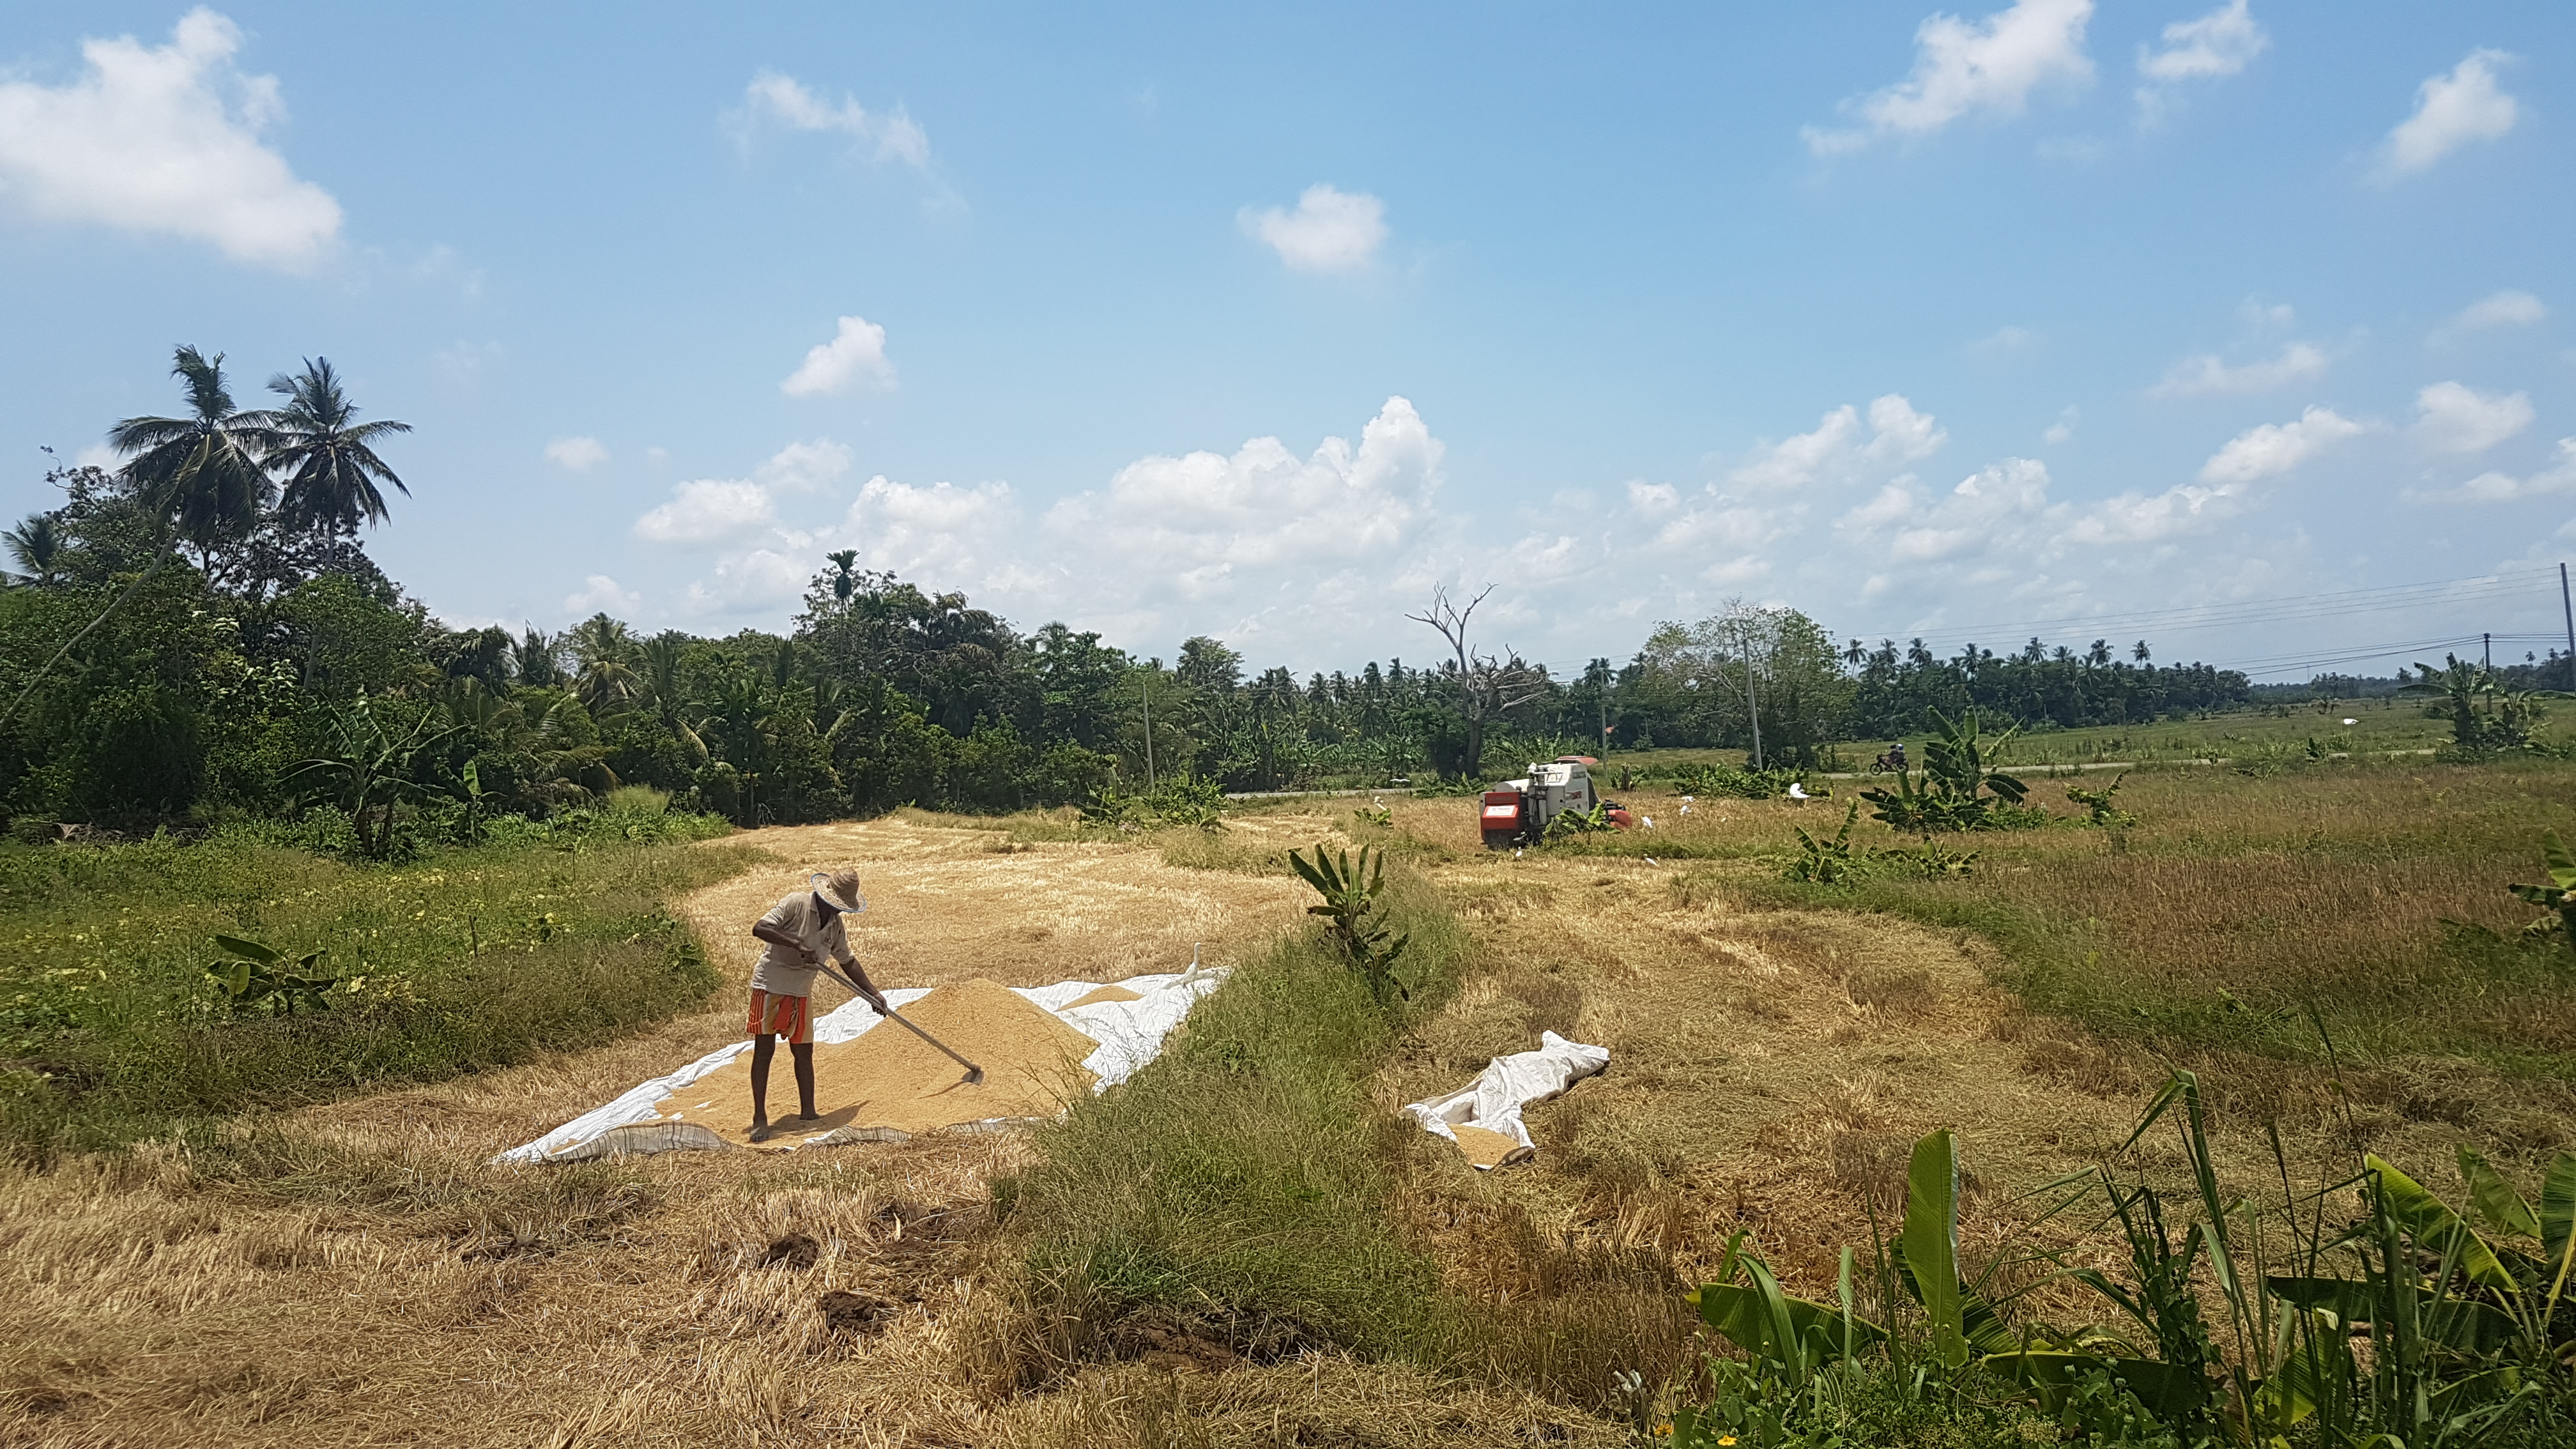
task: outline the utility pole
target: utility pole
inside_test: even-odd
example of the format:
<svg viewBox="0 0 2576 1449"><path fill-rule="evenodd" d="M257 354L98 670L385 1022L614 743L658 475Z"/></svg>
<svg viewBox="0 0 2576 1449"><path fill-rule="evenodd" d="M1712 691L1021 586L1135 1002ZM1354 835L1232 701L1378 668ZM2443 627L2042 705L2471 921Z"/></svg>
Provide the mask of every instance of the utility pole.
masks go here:
<svg viewBox="0 0 2576 1449"><path fill-rule="evenodd" d="M1758 712L1754 676L1754 668L1749 630L1739 627L1739 637L1742 643L1747 679L1748 712L1751 724L1752 766L1757 771L1763 767Z"/></svg>
<svg viewBox="0 0 2576 1449"><path fill-rule="evenodd" d="M1156 787L1150 713L1150 693L1151 673L1142 676L1141 685L1143 700L1144 740L1149 779L1149 794L1155 793Z"/></svg>
<svg viewBox="0 0 2576 1449"><path fill-rule="evenodd" d="M2562 587L2562 606L2566 623L2568 642L2567 662L2570 673L2570 689L2576 691L2576 602L2571 602L2568 565L2563 562L2559 565Z"/></svg>
<svg viewBox="0 0 2576 1449"><path fill-rule="evenodd" d="M2491 633L2482 633L2482 667L2491 673L2492 667L2491 644Z"/></svg>

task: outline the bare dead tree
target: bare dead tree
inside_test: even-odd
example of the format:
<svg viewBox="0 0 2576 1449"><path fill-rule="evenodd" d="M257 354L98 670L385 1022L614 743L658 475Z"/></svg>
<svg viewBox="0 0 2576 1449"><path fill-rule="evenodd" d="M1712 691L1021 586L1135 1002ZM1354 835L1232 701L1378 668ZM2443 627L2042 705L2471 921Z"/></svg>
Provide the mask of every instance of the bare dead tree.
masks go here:
<svg viewBox="0 0 2576 1449"><path fill-rule="evenodd" d="M1470 637L1471 615L1492 591L1490 583L1461 608L1449 597L1444 586L1435 586L1433 601L1423 612L1405 617L1435 628L1449 645L1460 698L1460 712L1467 736L1461 771L1469 779L1479 774L1487 725L1511 709L1546 694L1549 684L1543 672L1528 665L1507 646L1502 660L1474 649Z"/></svg>

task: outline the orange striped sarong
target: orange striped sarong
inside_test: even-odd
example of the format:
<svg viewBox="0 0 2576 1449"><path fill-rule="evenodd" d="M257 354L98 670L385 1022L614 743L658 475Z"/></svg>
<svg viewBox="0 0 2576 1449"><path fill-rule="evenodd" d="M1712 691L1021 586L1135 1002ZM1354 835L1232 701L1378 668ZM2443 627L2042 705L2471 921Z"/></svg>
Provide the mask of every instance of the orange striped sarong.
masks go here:
<svg viewBox="0 0 2576 1449"><path fill-rule="evenodd" d="M793 1044L809 1043L812 1039L808 997L775 995L754 987L750 993L748 1034L756 1039L773 1033Z"/></svg>

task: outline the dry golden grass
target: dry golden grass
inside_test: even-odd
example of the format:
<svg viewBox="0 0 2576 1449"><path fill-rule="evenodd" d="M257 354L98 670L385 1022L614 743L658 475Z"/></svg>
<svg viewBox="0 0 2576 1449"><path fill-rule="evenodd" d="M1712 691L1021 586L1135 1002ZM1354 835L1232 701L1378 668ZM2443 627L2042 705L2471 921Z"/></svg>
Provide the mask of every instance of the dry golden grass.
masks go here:
<svg viewBox="0 0 2576 1449"><path fill-rule="evenodd" d="M162 1150L0 1177L0 1443L35 1445L714 1444L989 1443L992 1409L958 1346L964 1326L1004 1308L981 1283L989 1179L1025 1161L1019 1133L937 1136L786 1160L753 1153L688 1153L575 1169L486 1167L488 1157L740 1033L751 922L813 866L855 864L872 898L852 943L887 985L933 985L983 976L1012 985L1116 977L1186 965L1194 941L1219 965L1296 919L1304 887L1289 879L1175 869L1151 843L994 849L1002 834L895 820L750 833L776 862L692 897L684 908L728 982L704 1010L622 1043L540 1064L304 1112L239 1150L267 1154L247 1172L227 1149L197 1160Z"/></svg>
<svg viewBox="0 0 2576 1449"><path fill-rule="evenodd" d="M2228 770L2167 769L2131 775L2119 801L2144 822L2122 832L2067 828L1977 834L1955 843L1981 853L1967 880L1877 879L1840 893L1781 886L1772 860L1793 848L1792 826L1830 832L1847 802L1700 800L1686 819L1671 796L1637 796L1658 829L1574 844L1629 860L1659 852L1685 901L1807 899L1979 930L2007 948L1993 976L2088 1031L2037 1030L2028 1051L2060 1080L2124 1081L2136 1074L2109 1062L2168 1057L2202 1069L2222 1108L2241 1117L2313 1118L2354 1107L2350 1135L2367 1138L2440 1122L2529 1160L2576 1138L2576 955L2458 938L2461 926L2512 936L2537 913L2504 892L2506 883L2538 879L2541 831L2575 826L2576 764L2539 760L2470 767L2414 761L2328 765L2252 779ZM1399 810L1406 828L1468 849L1472 817L1453 801L1423 801ZM2062 781L2031 773L2032 799L2072 816ZM1853 839L1875 849L1904 843L1864 812ZM2345 1068L2345 1096L2330 1089L2320 1021Z"/></svg>
<svg viewBox="0 0 2576 1449"><path fill-rule="evenodd" d="M2168 1065L2151 1044L2031 1011L1997 984L2017 966L1983 936L1895 915L1784 903L1759 852L1784 848L1791 824L1837 825L1840 810L1778 802L1702 801L1678 828L1620 842L1641 852L1677 839L1698 858L1649 864L1640 856L1473 853L1471 805L1435 799L1398 805L1398 826L1461 852L1436 878L1476 937L1478 970L1419 1029L1380 1087L1388 1105L1457 1087L1494 1054L1528 1048L1545 1028L1612 1049L1610 1070L1527 1114L1540 1153L1532 1164L1480 1175L1427 1134L1415 1154L1403 1209L1457 1292L1495 1305L1500 1319L1580 1316L1582 1333L1644 1368L1676 1361L1683 1326L1620 1316L1623 1294L1700 1278L1739 1228L1797 1291L1830 1298L1841 1246L1869 1242L1868 1203L1893 1222L1911 1142L1936 1126L1957 1128L1971 1187L1963 1244L1973 1262L2025 1229L2030 1211L2013 1194L2113 1156ZM2122 800L2149 817L2118 854L2100 832L2065 830L1979 837L1981 876L1922 888L2033 910L2093 909L2099 949L2219 971L2236 984L2350 978L2337 952L2386 963L2451 915L2518 925L2521 914L2496 886L2530 861L2492 842L2537 819L2574 771L2542 777L2401 769L2328 777L2144 776ZM2250 1190L2274 1176L2260 1125L2278 1117L2302 1183L2341 1177L2364 1144L2441 1182L2463 1138L2507 1159L2562 1139L2576 1118L2558 1082L2505 1080L2493 1067L2415 1055L2346 1068L2343 1104L2318 1066L2202 1044L2195 1055L2223 1107L2217 1144L2231 1181ZM2119 1160L2159 1178L2178 1165L2161 1133ZM2249 944L2244 918L2341 913ZM2052 1227L2050 1241L2083 1257L2108 1248L2075 1241L2072 1222ZM2420 1042L2441 1024L2397 1019L2386 1039ZM2332 904L2333 880L2368 904ZM2464 818L2486 844L2458 849ZM1681 818L1654 801L1659 828Z"/></svg>

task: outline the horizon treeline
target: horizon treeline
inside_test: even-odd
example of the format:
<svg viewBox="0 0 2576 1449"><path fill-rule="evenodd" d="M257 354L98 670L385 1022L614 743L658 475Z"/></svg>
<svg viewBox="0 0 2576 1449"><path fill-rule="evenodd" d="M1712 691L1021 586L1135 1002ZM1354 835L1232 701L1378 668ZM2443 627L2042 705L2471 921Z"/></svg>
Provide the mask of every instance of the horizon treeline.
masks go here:
<svg viewBox="0 0 2576 1449"><path fill-rule="evenodd" d="M2241 705L2250 697L2242 674L2028 645L2017 653L1840 648L1800 612L1741 608L1705 623L1660 625L1625 666L1599 658L1571 679L1514 659L1410 665L1400 656L1329 674L1258 670L1216 638L1190 638L1172 661L1141 657L1056 621L1026 633L965 598L829 559L789 633L641 634L603 613L560 633L446 628L381 572L345 531L302 540L275 514L178 554L158 543L140 489L98 468L50 473L66 501L10 534L48 540L0 596L0 687L18 696L40 661L89 628L0 731L0 806L13 821L95 821L125 828L338 809L366 836L367 813L548 815L641 784L744 824L874 813L908 803L978 812L1072 803L1186 778L1237 790L1483 774L1563 752L1749 744L1746 661L1769 760L1809 766L1832 744L1920 731L1929 707L2073 727ZM1470 687L1484 687L1491 708L1470 754Z"/></svg>
<svg viewBox="0 0 2576 1449"><path fill-rule="evenodd" d="M247 819L323 821L323 836L383 854L410 840L469 838L500 815L545 819L638 785L744 824L871 814L906 804L978 812L1082 803L1174 785L1235 790L1482 777L1565 752L1749 745L1758 726L1768 762L1813 767L1839 742L1896 738L1969 706L2038 727L2133 722L2248 703L2243 674L2094 646L1935 656L1919 642L1840 645L1799 611L1738 606L1700 622L1659 624L1624 666L1598 657L1571 678L1478 648L1465 610L1441 600L1414 617L1425 654L1300 679L1283 667L1256 668L1216 638L1192 637L1167 664L1054 621L1026 633L963 596L857 568L854 551L826 557L788 633L644 634L603 613L562 631L445 628L373 563L357 536L405 486L372 448L405 425L359 422L326 358L270 383L289 403L273 412L236 409L217 356L180 348L175 366L190 406L184 417L125 419L110 434L130 458L119 470L59 466L45 476L64 498L4 534L16 567L0 597L0 813L30 839L63 821L130 829Z"/></svg>

